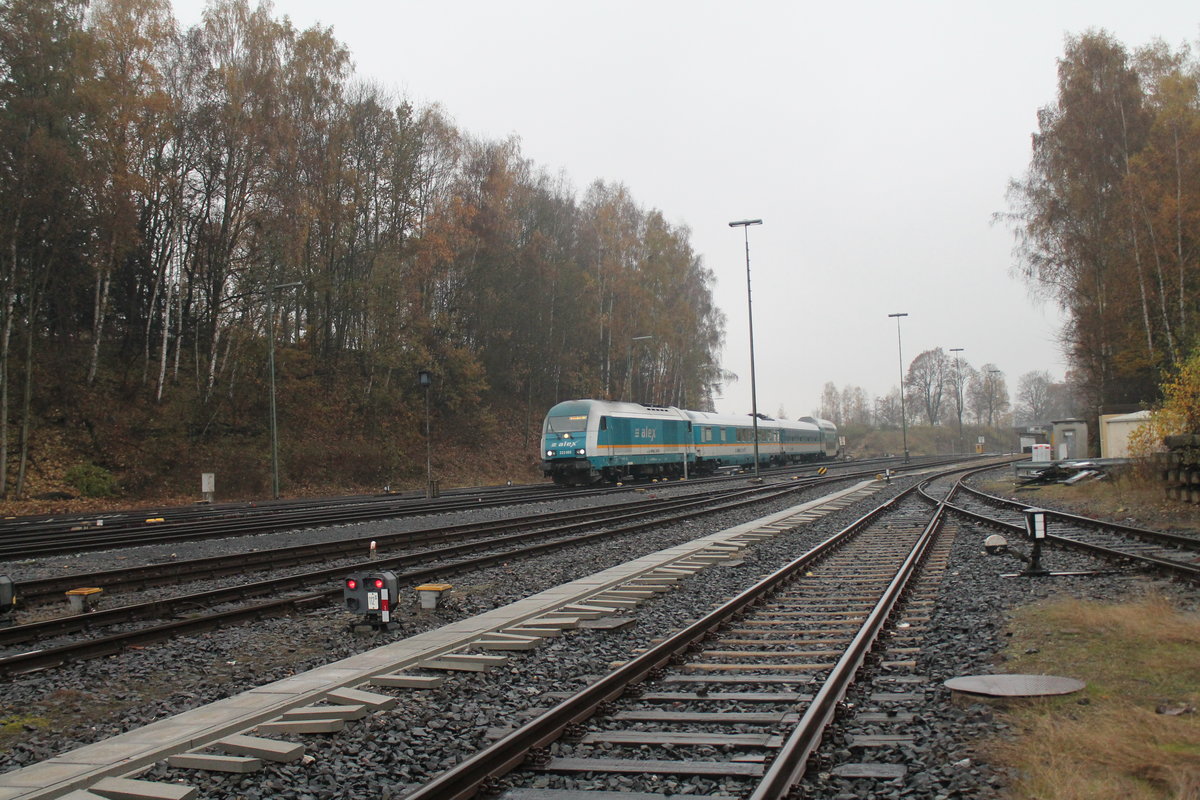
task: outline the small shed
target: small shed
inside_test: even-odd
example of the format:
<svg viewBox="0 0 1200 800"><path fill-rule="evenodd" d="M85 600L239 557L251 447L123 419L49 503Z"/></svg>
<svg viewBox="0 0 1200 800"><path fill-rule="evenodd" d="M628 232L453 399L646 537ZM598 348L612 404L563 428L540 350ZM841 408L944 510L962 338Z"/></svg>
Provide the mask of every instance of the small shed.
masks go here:
<svg viewBox="0 0 1200 800"><path fill-rule="evenodd" d="M1103 415L1099 417L1101 454L1101 458L1130 458L1129 438L1132 433L1148 423L1151 415L1150 411L1140 411L1136 413Z"/></svg>
<svg viewBox="0 0 1200 800"><path fill-rule="evenodd" d="M1078 419L1066 419L1052 422L1051 442L1052 450L1052 458L1057 460L1080 459L1087 457L1087 425L1085 421Z"/></svg>

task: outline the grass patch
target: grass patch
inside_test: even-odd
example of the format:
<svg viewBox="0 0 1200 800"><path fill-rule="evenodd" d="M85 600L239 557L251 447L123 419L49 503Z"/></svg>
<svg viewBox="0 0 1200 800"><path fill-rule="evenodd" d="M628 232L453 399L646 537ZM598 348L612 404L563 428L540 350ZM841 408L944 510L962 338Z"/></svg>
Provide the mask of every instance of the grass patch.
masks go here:
<svg viewBox="0 0 1200 800"><path fill-rule="evenodd" d="M1008 707L1019 738L995 744L995 759L1016 769L1020 776L1012 795L1017 800L1095 800L1121 797L1136 800L1195 800L1200 797L1200 669L1200 614L1180 612L1161 596L1154 595L1124 604L1104 604L1064 599L1022 609L1014 619L1006 669L1012 673L1056 674L1079 678L1087 683L1085 693ZM1192 709L1176 714L1159 712Z"/></svg>
<svg viewBox="0 0 1200 800"><path fill-rule="evenodd" d="M46 729L50 728L50 721L43 717L27 715L15 715L11 716L0 717L0 739L5 739L19 734L27 728Z"/></svg>
<svg viewBox="0 0 1200 800"><path fill-rule="evenodd" d="M1165 485L1137 470L1123 470L1101 480L1084 481L1070 486L1059 484L1035 484L1022 488L1017 487L1011 474L979 482L978 487L985 492L1018 499L1031 505L1042 505L1075 513L1149 528L1200 532L1200 513L1195 505L1168 499L1165 495Z"/></svg>

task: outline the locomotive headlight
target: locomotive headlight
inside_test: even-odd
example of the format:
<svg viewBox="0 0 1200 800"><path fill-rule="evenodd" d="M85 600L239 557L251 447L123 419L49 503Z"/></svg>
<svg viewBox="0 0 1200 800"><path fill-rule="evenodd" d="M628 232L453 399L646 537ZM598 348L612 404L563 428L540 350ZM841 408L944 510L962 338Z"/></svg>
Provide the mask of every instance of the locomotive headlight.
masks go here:
<svg viewBox="0 0 1200 800"><path fill-rule="evenodd" d="M580 448L575 451L576 455L582 456L586 455L586 449L584 448Z"/></svg>
<svg viewBox="0 0 1200 800"><path fill-rule="evenodd" d="M561 438L565 440L571 438L572 434L565 432L561 434Z"/></svg>
<svg viewBox="0 0 1200 800"><path fill-rule="evenodd" d="M546 452L546 456L548 457L552 457L556 454L554 450L547 450Z"/></svg>

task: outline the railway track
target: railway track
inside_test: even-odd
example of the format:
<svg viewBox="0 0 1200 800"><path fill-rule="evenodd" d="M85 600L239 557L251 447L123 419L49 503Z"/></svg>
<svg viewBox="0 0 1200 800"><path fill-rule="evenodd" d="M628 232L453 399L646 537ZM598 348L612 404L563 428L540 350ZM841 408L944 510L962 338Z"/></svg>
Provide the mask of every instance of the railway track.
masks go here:
<svg viewBox="0 0 1200 800"><path fill-rule="evenodd" d="M0 629L0 646L9 646L10 654L0 657L0 677L108 655L149 642L328 604L342 596L341 580L348 572L394 570L402 585L415 584L571 546L628 535L649 527L673 524L702 515L767 502L800 491L809 484L799 481L727 490L708 495L647 500L618 509L610 507L538 515L505 522L466 526L473 536L467 541L366 560L258 581L240 581L231 586L24 624ZM241 555L220 558L221 567L204 558L192 566L199 571L214 570L225 574L245 560ZM85 638L12 653L11 647L72 634L92 634ZM111 627L178 616L183 609L188 617L100 636L93 634ZM430 532L432 539L443 542L462 535L461 530ZM295 563L293 554L281 553L282 563ZM86 576L104 584L104 573ZM120 580L128 580L125 569L115 573ZM200 610L220 605L226 606L208 613ZM245 603L230 609L227 603ZM77 575L69 582L79 586Z"/></svg>
<svg viewBox="0 0 1200 800"><path fill-rule="evenodd" d="M311 500L288 500L187 507L178 507L83 515L50 515L0 520L0 562L126 547L256 534L260 533L399 518L555 500L568 496L577 498L633 491L633 486L568 489L545 485L450 490L434 500L412 495L357 496ZM816 477L820 469L832 475L884 469L896 459L863 463L839 462L763 470L765 476L797 475ZM688 483L695 485L718 485L744 477L737 475L694 479ZM907 469L943 462L947 459L914 459Z"/></svg>
<svg viewBox="0 0 1200 800"><path fill-rule="evenodd" d="M474 537L492 537L533 527L544 527L561 522L584 522L589 520L615 518L628 514L657 512L697 501L693 498L642 499L585 509L525 515L501 521L445 525L390 534L379 534L308 544L269 548L228 555L154 563L121 569L77 573L19 582L21 604L28 606L61 600L63 591L80 586L98 587L107 591L138 591L153 587L173 585L193 580L234 576L369 554L371 543L375 543L377 555L398 549L462 541ZM708 497L713 503L743 490L734 489L712 493ZM4 641L4 632L0 629L0 642Z"/></svg>
<svg viewBox="0 0 1200 800"><path fill-rule="evenodd" d="M296 590L304 586L337 580L343 572L356 569L409 568L433 558L455 557L488 546L487 541L504 535L511 544L515 532L531 528L552 528L539 539L555 532L554 524L583 525L589 521L622 522L675 509L719 504L727 498L760 496L770 499L778 494L779 488L743 489L717 488L702 498L693 497L637 500L585 509L517 517L501 522L471 523L285 547L273 547L234 554L154 563L113 570L77 573L20 581L18 591L22 607L29 609L61 600L63 593L77 587L96 587L108 593L136 591L199 580L232 577L243 579L235 586L110 608L84 615L44 619L45 613L23 613L27 622L0 631L0 647L84 630L95 631L111 625L171 616L180 608L192 610L218 603ZM375 554L384 555L399 548L430 547L436 543L448 546L384 560L351 561L375 548ZM821 475L792 480L781 489L784 493L834 479ZM292 575L257 581L245 580L253 572L292 569ZM294 572L299 565L344 560L342 564L321 570ZM868 476L872 471L844 473L836 477L850 479ZM318 600L305 594L296 600L302 608ZM0 675L5 670L0 660Z"/></svg>
<svg viewBox="0 0 1200 800"><path fill-rule="evenodd" d="M1060 511L1041 509L1047 521L1046 543L1052 547L1069 548L1121 563L1160 571L1179 579L1200 581L1200 536L1163 532L1095 519ZM1026 504L991 495L965 484L958 484L947 508L964 518L994 529L1012 542L1026 537L1025 514Z"/></svg>
<svg viewBox="0 0 1200 800"><path fill-rule="evenodd" d="M803 775L825 729L836 716L850 711L841 702L861 670L882 667L893 671L916 667L892 638L907 595L937 544L945 518L940 506L931 513L910 488L687 627L653 647L408 796L409 800L456 800L521 786L557 786L562 775L586 775L571 787L587 790L615 785L616 776L636 776L637 784L673 793L679 779L693 779L689 791L759 799L786 797ZM873 722L901 730L912 714L874 714Z"/></svg>
<svg viewBox="0 0 1200 800"><path fill-rule="evenodd" d="M17 523L0 532L0 560L13 560L153 544L160 544L389 519L533 502L561 496L560 489L523 487L510 490L496 490L429 501L422 499L398 499L393 497L346 499L261 507L234 507L215 513L160 514L152 517L125 515L116 518L99 516L83 521L73 519L65 523L56 520L24 525Z"/></svg>
<svg viewBox="0 0 1200 800"><path fill-rule="evenodd" d="M923 500L907 492L759 582L760 595L745 589L715 612L650 645L578 694L553 698L558 704L534 717L530 726L495 732L503 766L481 767L486 750L462 762L475 788L462 788L467 778L447 772L405 798L468 797L477 789L502 790L507 800L542 796L522 793L521 786L566 787L590 791L617 786L667 794L721 792L740 797L785 797L802 781L815 781L817 797L828 774L868 781L902 781L919 729L919 712L928 695L916 657L955 524L940 501L953 490L951 481L939 479L926 488ZM816 745L824 738L861 757L832 763ZM402 713L403 721L365 723L377 736L398 725L405 730L414 722ZM156 779L180 780L181 770L155 767ZM546 695L544 673L530 675L531 690ZM669 579L647 575L637 584L646 588ZM272 772L276 792L280 774L295 774L299 766ZM784 572L797 575L798 584L785 586ZM630 677L649 680L639 689L624 679ZM516 767L511 778L498 777ZM446 697L447 708L459 702Z"/></svg>

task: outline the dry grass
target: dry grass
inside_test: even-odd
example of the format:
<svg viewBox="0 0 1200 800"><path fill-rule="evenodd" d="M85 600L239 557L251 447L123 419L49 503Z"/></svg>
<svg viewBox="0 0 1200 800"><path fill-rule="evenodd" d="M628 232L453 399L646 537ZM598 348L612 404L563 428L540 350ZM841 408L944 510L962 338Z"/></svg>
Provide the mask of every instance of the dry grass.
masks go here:
<svg viewBox="0 0 1200 800"><path fill-rule="evenodd" d="M980 489L993 494L1013 498L1032 505L1042 505L1084 515L1148 528L1200 532L1200 506L1166 498L1164 483L1137 471L1129 471L1101 480L1084 482L1070 486L1060 484L1038 485L1017 489L1011 475L978 484Z"/></svg>
<svg viewBox="0 0 1200 800"><path fill-rule="evenodd" d="M1088 684L1084 697L1070 696L1009 708L1020 737L997 745L993 754L1021 774L1012 797L1033 800L1096 800L1112 798L1195 800L1200 797L1200 662L1200 614L1180 612L1160 596L1150 596L1135 602L1113 605L1064 600L1025 609L1015 619L1007 669L1014 673L1057 674L1080 678ZM1185 714L1166 714L1159 711L1189 709Z"/></svg>

